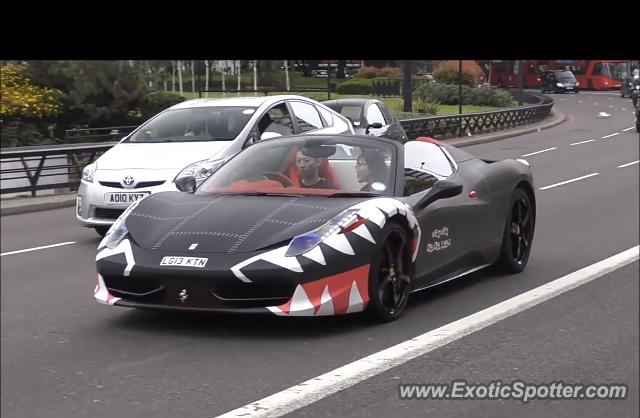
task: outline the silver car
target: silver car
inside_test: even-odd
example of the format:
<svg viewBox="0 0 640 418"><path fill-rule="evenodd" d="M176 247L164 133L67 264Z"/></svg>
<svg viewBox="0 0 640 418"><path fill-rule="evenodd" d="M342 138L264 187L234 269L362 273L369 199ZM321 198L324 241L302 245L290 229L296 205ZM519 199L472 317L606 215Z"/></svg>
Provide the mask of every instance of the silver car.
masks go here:
<svg viewBox="0 0 640 418"><path fill-rule="evenodd" d="M306 133L311 134L354 134L354 129L348 119L319 102L300 96L288 95L261 97L244 97L220 99L198 99L182 102L160 113L139 127L91 164L84 169L76 203L76 217L83 226L94 228L100 235L105 235L109 228L121 213L134 202L150 194L162 191L177 190L175 182L181 178L194 176L198 185L221 166L224 162L244 148L262 139Z"/></svg>

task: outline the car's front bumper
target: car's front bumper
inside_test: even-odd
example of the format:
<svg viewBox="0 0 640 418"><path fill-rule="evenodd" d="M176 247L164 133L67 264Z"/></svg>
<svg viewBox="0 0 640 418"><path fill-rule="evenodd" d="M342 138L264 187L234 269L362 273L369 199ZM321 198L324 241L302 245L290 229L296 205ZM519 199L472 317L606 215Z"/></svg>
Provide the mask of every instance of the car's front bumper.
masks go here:
<svg viewBox="0 0 640 418"><path fill-rule="evenodd" d="M144 173L136 173L137 177L146 182L150 181L163 182L159 185L129 189L105 186L100 183L105 182L117 184L119 180L132 171L122 172L96 173L96 178L90 183L82 180L77 194L75 215L80 224L87 227L108 226L114 223L117 218L130 204L109 204L106 200L107 193L145 193L152 194L164 191L176 191L177 189L173 180L176 174L176 170L149 170Z"/></svg>

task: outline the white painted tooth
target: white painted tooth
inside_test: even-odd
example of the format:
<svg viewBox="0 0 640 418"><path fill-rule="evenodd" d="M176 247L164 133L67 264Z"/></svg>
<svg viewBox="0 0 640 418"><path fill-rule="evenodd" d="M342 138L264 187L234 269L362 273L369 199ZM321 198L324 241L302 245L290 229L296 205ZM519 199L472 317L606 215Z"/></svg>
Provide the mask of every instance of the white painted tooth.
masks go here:
<svg viewBox="0 0 640 418"><path fill-rule="evenodd" d="M374 201L375 205L386 213L390 217L398 213L398 206L399 206L398 202L392 199L378 199Z"/></svg>
<svg viewBox="0 0 640 418"><path fill-rule="evenodd" d="M350 292L349 301L349 305L346 313L359 312L363 310L363 300L358 290L357 285L353 280L352 285Z"/></svg>
<svg viewBox="0 0 640 418"><path fill-rule="evenodd" d="M275 306L271 306L266 308L273 313L278 316L286 316L286 312L285 314L279 307Z"/></svg>
<svg viewBox="0 0 640 418"><path fill-rule="evenodd" d="M105 304L107 303L108 291L101 275L98 275L98 284L96 290L94 294L95 299L99 302Z"/></svg>
<svg viewBox="0 0 640 418"><path fill-rule="evenodd" d="M324 243L342 253L350 255L354 255L353 249L344 234L339 233L335 233L330 236L324 240Z"/></svg>
<svg viewBox="0 0 640 418"><path fill-rule="evenodd" d="M285 254L288 247L284 246L276 249L250 258L230 268L231 270L236 277L245 282L251 282L251 280L244 275L241 271L242 268L258 260L264 260L295 272L301 272L303 271L296 257L286 257Z"/></svg>
<svg viewBox="0 0 640 418"><path fill-rule="evenodd" d="M326 285L323 291L321 298L321 303L319 308L316 314L316 316L334 315L334 308L331 296L329 292L328 285Z"/></svg>
<svg viewBox="0 0 640 418"><path fill-rule="evenodd" d="M123 239L114 249L105 248L96 255L96 261L109 256L124 253L126 258L127 264L124 271L123 276L129 276L131 270L135 263L132 250L130 241L127 239Z"/></svg>
<svg viewBox="0 0 640 418"><path fill-rule="evenodd" d="M326 262L324 256L320 247L320 245L318 245L306 253L302 254L302 256L312 260L322 265L326 265Z"/></svg>
<svg viewBox="0 0 640 418"><path fill-rule="evenodd" d="M287 246L284 246L268 252L261 255L261 258L266 261L295 272L301 272L303 271L300 265L295 256L290 257L286 257L285 254L287 250Z"/></svg>
<svg viewBox="0 0 640 418"><path fill-rule="evenodd" d="M364 223L353 230L354 233L371 242L375 245L375 241Z"/></svg>
<svg viewBox="0 0 640 418"><path fill-rule="evenodd" d="M372 203L363 207L360 211L360 216L367 219L375 224L381 228L383 227L386 222L386 219L383 213Z"/></svg>
<svg viewBox="0 0 640 418"><path fill-rule="evenodd" d="M301 285L298 285L295 290L294 294L291 301L289 315L292 316L314 316L314 307L307 295L304 289Z"/></svg>

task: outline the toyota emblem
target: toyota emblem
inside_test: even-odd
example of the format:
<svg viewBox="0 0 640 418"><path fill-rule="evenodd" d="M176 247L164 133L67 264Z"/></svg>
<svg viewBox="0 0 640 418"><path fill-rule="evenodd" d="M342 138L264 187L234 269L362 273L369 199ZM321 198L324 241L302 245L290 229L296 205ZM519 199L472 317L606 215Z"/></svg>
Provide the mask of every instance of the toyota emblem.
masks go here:
<svg viewBox="0 0 640 418"><path fill-rule="evenodd" d="M133 177L131 176L126 176L122 181L121 185L122 184L124 188L133 188L135 184L135 181Z"/></svg>

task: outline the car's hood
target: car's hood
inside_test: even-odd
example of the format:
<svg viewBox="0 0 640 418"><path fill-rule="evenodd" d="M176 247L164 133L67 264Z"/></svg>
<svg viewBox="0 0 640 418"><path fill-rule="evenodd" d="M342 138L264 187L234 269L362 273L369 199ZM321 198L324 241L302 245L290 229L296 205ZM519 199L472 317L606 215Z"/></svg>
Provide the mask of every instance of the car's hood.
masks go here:
<svg viewBox="0 0 640 418"><path fill-rule="evenodd" d="M231 141L204 141L198 142L152 143L120 143L110 149L98 159L98 170L133 169L180 169L194 162L210 158L231 144Z"/></svg>
<svg viewBox="0 0 640 418"><path fill-rule="evenodd" d="M191 247L194 254L201 253L245 253L259 250L276 245L282 245L295 236L309 231L324 224L342 211L367 198L345 198L229 195L225 196L200 196L177 192L163 192L151 195L140 202L126 219L126 225L134 242L142 248L164 251L185 252Z"/></svg>

